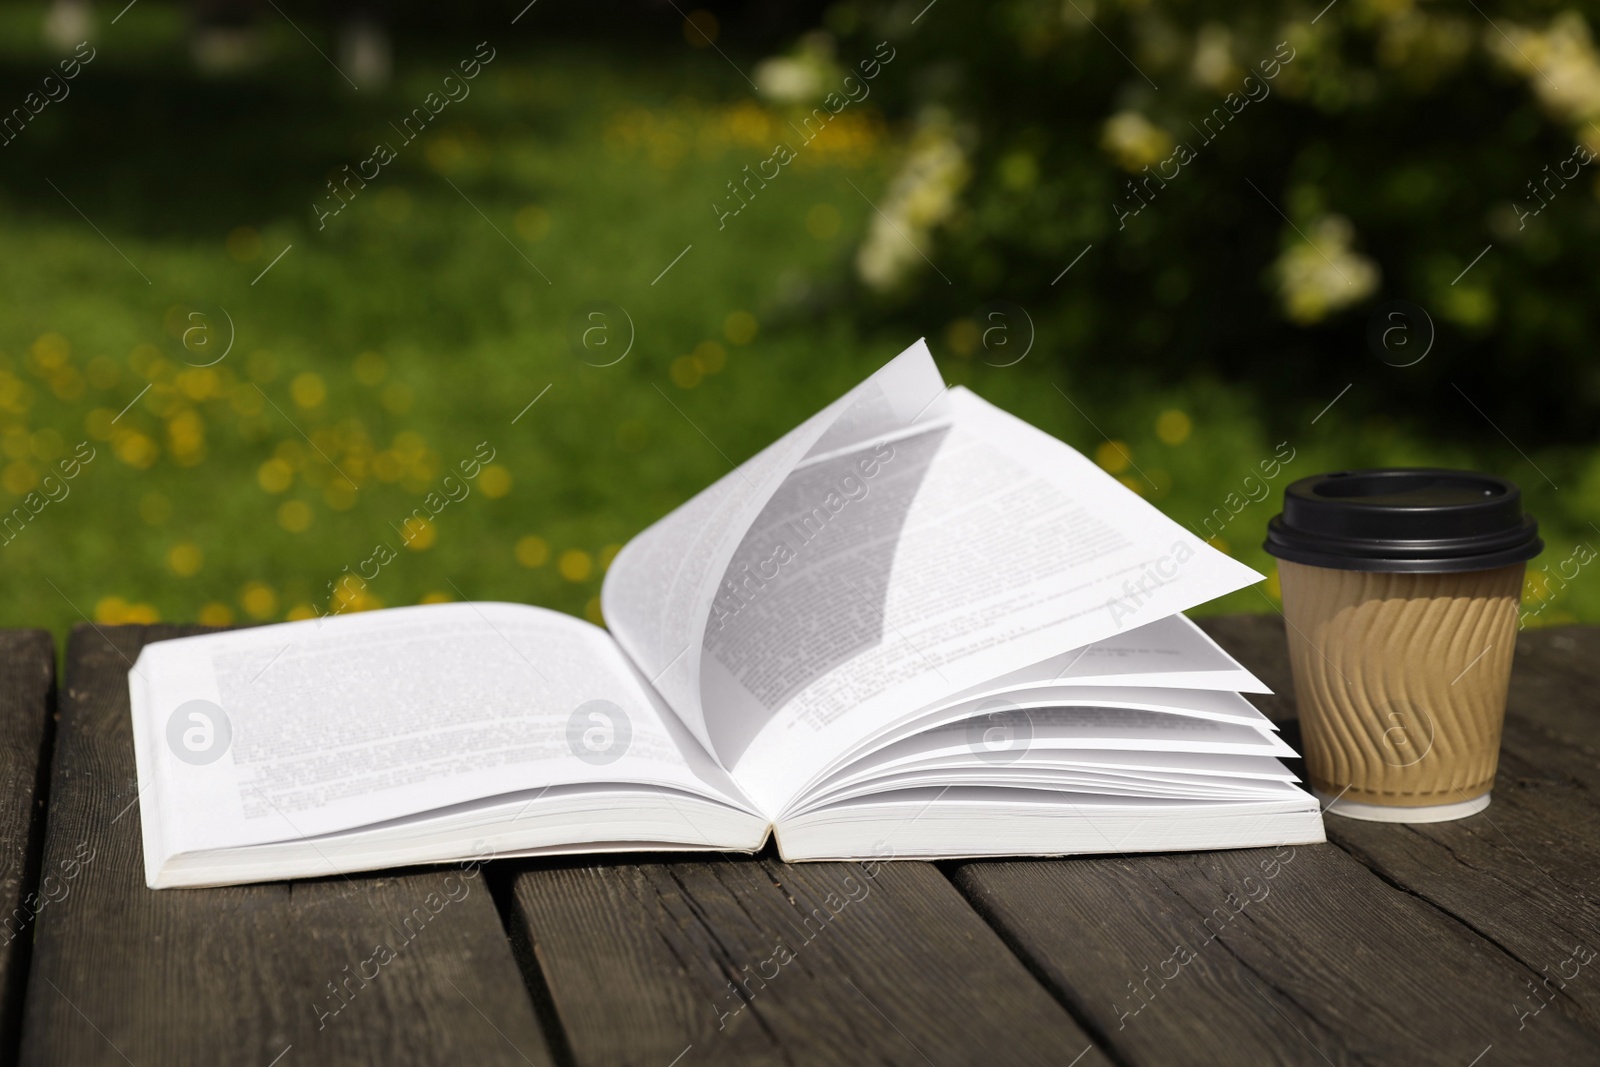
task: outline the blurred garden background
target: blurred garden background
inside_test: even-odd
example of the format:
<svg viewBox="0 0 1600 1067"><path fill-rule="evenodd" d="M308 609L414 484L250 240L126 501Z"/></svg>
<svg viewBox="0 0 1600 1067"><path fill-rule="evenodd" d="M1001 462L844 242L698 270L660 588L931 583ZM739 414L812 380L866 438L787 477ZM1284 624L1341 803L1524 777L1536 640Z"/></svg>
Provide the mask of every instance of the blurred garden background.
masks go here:
<svg viewBox="0 0 1600 1067"><path fill-rule="evenodd" d="M1397 0L1038 0L724 4L653 2L339 5L116 2L0 4L0 518L0 625L67 629L77 620L252 622L466 597L539 603L599 620L598 586L620 544L924 335L944 374L1068 442L1224 550L1272 575L1259 542L1289 480L1329 469L1405 463L1479 467L1517 480L1548 541L1524 594L1527 625L1600 618L1600 363L1593 354L1600 278L1600 62L1596 4ZM1274 580L1204 610L1273 611Z"/></svg>

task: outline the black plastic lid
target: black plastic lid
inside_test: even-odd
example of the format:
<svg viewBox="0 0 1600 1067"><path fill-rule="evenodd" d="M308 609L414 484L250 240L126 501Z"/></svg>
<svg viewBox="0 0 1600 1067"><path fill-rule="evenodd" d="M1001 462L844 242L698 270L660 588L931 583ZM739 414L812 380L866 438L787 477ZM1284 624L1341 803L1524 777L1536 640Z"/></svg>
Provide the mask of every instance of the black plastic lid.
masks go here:
<svg viewBox="0 0 1600 1067"><path fill-rule="evenodd" d="M1420 468L1400 468L1335 472L1301 479L1286 487L1282 513L1270 520L1265 548L1271 555L1298 563L1354 571L1432 573L1483 570L1531 560L1544 549L1534 519L1523 514L1519 487L1504 478L1468 471Z"/></svg>

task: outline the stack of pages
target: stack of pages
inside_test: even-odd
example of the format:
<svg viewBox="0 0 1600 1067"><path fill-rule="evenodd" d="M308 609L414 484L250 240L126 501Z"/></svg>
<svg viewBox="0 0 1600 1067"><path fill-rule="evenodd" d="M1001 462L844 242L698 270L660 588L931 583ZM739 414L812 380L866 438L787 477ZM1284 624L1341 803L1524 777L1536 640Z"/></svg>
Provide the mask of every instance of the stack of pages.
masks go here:
<svg viewBox="0 0 1600 1067"><path fill-rule="evenodd" d="M865 382L636 537L612 563L601 596L609 631L543 608L500 603L433 604L151 643L129 673L147 883L154 887L226 884L505 856L648 850L758 850L772 834L785 860L1051 855L1256 846L1324 840L1318 805L1278 759L1293 752L1241 693L1269 691L1180 613L1262 577L1200 541L1069 447L959 388L947 390L920 341Z"/></svg>

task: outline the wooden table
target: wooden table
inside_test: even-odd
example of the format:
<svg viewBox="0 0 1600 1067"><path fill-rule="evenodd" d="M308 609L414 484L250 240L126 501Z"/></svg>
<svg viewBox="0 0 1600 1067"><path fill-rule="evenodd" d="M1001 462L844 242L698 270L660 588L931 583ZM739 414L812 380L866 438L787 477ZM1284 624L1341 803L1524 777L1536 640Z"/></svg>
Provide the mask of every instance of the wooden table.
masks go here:
<svg viewBox="0 0 1600 1067"><path fill-rule="evenodd" d="M1328 818L1329 845L1261 850L1038 861L885 864L868 880L856 864L784 865L773 856L499 862L460 882L445 868L207 890L150 892L144 887L125 672L144 642L193 631L172 626L81 628L71 636L63 686L55 688L51 643L43 632L0 632L1 912L11 912L0 954L0 1060L69 1065L559 1064L697 1067L702 1064L1127 1064L1600 1064L1600 725L1600 629L1552 629L1521 636L1495 802L1484 814L1456 822L1407 828ZM1290 692L1280 620L1245 617L1210 621L1206 628L1279 692ZM1274 718L1293 719L1291 698L1265 700Z"/></svg>

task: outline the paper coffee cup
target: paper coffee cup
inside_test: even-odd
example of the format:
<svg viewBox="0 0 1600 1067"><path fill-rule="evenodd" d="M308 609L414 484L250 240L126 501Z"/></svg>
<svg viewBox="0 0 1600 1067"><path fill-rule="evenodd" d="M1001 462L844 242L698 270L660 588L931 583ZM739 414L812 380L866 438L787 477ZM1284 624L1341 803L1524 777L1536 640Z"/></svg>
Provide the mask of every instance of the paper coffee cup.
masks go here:
<svg viewBox="0 0 1600 1067"><path fill-rule="evenodd" d="M1377 821L1426 822L1459 818L1487 808L1496 769L1526 561L1543 550L1535 521L1522 513L1520 490L1505 479L1470 472L1429 469L1345 471L1300 480L1286 487L1283 513L1270 521L1265 549L1280 560L1279 576L1308 777L1332 813Z"/></svg>

